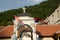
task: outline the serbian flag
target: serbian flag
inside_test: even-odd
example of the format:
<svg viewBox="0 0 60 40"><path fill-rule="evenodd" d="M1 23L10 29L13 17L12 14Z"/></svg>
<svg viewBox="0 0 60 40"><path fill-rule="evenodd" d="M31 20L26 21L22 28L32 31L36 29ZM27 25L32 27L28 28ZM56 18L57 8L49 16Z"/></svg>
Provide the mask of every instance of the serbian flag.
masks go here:
<svg viewBox="0 0 60 40"><path fill-rule="evenodd" d="M45 21L39 18L34 18L35 22L43 22Z"/></svg>
<svg viewBox="0 0 60 40"><path fill-rule="evenodd" d="M46 24L48 23L46 22L42 19L38 18L34 18L34 19L36 23L39 22Z"/></svg>
<svg viewBox="0 0 60 40"><path fill-rule="evenodd" d="M15 21L20 25L24 25L24 24L21 19L20 20L17 16L13 16L15 17Z"/></svg>

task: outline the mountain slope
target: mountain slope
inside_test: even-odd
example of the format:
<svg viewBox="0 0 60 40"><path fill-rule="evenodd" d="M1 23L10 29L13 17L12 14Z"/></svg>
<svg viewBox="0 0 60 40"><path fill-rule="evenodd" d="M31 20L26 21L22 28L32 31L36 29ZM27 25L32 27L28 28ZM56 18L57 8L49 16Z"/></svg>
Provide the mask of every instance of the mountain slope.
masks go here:
<svg viewBox="0 0 60 40"><path fill-rule="evenodd" d="M26 12L32 14L33 17L35 17L39 18L44 19L50 15L52 13L53 13L54 10L59 6L60 2L60 0L49 0L42 2L39 4L37 4L33 6L24 6L27 8ZM17 8L19 9L14 9L6 11L0 13L0 25L5 25L3 26L13 24L12 20L14 19L14 15L17 15L22 13L22 11L23 13L22 8Z"/></svg>

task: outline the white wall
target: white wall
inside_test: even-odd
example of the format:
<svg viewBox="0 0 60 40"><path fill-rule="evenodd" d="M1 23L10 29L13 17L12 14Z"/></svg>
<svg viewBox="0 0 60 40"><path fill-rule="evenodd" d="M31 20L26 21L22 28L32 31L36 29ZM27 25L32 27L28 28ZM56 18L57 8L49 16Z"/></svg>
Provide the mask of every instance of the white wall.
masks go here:
<svg viewBox="0 0 60 40"><path fill-rule="evenodd" d="M35 32L35 29L32 24L36 23L34 22L34 18L33 17L25 16L19 16L21 17L17 17L21 20L22 20L23 23L26 24L30 25L31 27L34 31ZM26 40L31 40L31 38L25 36L21 39ZM33 39L36 40L36 34L37 33L33 33ZM17 25L15 24L14 24L15 26ZM14 27L15 29L17 28L15 27Z"/></svg>
<svg viewBox="0 0 60 40"><path fill-rule="evenodd" d="M43 38L42 40L55 40L51 37L45 37L47 38Z"/></svg>
<svg viewBox="0 0 60 40"><path fill-rule="evenodd" d="M32 17L27 16L23 16L21 17L17 17L19 18L24 22L22 23L29 24L34 23L34 18Z"/></svg>

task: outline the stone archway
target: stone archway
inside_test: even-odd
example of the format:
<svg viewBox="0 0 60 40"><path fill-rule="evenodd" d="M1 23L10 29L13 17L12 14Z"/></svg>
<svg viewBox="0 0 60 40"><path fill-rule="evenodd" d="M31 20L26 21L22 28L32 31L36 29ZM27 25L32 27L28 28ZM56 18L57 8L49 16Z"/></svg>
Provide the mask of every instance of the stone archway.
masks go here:
<svg viewBox="0 0 60 40"><path fill-rule="evenodd" d="M21 25L18 25L17 31L18 30L24 27L27 26L27 28L29 28L33 33L33 28L29 25L28 24L24 24L25 26Z"/></svg>
<svg viewBox="0 0 60 40"><path fill-rule="evenodd" d="M20 40L24 40L24 39L29 40L33 40L33 35L32 37L33 33L32 35L33 30L30 25L26 24L23 25L27 26L27 28L25 27L20 26L19 25L18 30L20 29ZM26 39L26 38L27 38L28 39Z"/></svg>

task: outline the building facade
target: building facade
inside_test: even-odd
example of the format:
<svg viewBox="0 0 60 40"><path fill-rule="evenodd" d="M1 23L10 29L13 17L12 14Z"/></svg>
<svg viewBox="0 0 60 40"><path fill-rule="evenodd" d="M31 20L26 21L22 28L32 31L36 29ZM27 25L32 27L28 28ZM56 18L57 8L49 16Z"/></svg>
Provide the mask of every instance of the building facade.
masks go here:
<svg viewBox="0 0 60 40"><path fill-rule="evenodd" d="M15 20L13 20L14 25L10 25L6 27L5 28L3 27L3 28L0 28L1 31L0 31L0 40L60 40L60 25L40 25L40 24L38 24L39 22L36 23L34 22L34 17L31 16L30 14L27 13L26 14L24 9L24 13L20 14L19 16L15 16ZM25 9L25 8L24 8Z"/></svg>
<svg viewBox="0 0 60 40"><path fill-rule="evenodd" d="M34 21L34 17L32 17L29 13L25 13L25 8L23 8L23 13L21 13L20 15L18 15L18 17L17 16L15 16L15 20L12 21L14 22L14 34L12 35L12 40L14 39L14 37L16 38L19 37L19 40L36 40L36 26L34 27L32 25L36 25ZM14 35L16 35L14 36ZM18 34L19 34L19 35ZM16 37L15 36L16 36Z"/></svg>
<svg viewBox="0 0 60 40"><path fill-rule="evenodd" d="M45 21L49 24L60 24L60 4L59 7L56 9L55 10L50 16L45 19Z"/></svg>

